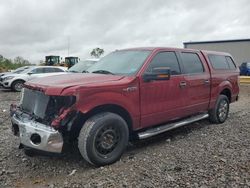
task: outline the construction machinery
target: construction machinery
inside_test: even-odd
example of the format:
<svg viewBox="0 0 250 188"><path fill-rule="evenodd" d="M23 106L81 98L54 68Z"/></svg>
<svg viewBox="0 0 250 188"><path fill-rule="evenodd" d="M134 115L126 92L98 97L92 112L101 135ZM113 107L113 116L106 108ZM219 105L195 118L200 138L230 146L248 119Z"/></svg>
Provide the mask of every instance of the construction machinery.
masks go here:
<svg viewBox="0 0 250 188"><path fill-rule="evenodd" d="M73 66L74 65L79 62L79 58L78 57L68 56L70 57L65 57L65 65L69 68Z"/></svg>
<svg viewBox="0 0 250 188"><path fill-rule="evenodd" d="M56 66L60 65L60 56L50 55L49 56L45 56L45 65L51 66L55 66L58 65Z"/></svg>

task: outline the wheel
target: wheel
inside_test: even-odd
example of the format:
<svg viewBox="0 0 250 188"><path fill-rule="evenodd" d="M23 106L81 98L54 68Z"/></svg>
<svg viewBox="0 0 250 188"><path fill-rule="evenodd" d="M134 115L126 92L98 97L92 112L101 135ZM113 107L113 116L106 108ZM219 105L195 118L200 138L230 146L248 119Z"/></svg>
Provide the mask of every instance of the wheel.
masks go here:
<svg viewBox="0 0 250 188"><path fill-rule="evenodd" d="M20 92L21 91L23 87L24 81L20 80L16 80L18 81L14 81L11 86L11 89L14 91Z"/></svg>
<svg viewBox="0 0 250 188"><path fill-rule="evenodd" d="M111 164L119 160L128 143L129 133L128 127L124 119L118 115L113 113L106 112L95 115L87 120L84 124L80 132L78 139L78 147L81 154L84 159L90 163L97 166L102 166L106 165Z"/></svg>
<svg viewBox="0 0 250 188"><path fill-rule="evenodd" d="M215 108L210 111L209 114L209 118L212 123L224 123L228 116L229 108L229 100L227 96L223 95L219 95L219 96L216 102Z"/></svg>

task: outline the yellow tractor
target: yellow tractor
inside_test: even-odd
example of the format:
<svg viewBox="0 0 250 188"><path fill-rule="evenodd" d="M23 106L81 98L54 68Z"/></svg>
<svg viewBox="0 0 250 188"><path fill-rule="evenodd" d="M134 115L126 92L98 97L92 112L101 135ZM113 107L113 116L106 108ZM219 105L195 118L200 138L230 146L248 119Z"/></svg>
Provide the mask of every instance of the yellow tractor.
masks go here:
<svg viewBox="0 0 250 188"><path fill-rule="evenodd" d="M52 55L48 56L45 56L45 65L52 66L59 66L60 64L60 56L57 56Z"/></svg>
<svg viewBox="0 0 250 188"><path fill-rule="evenodd" d="M68 56L70 57L65 57L65 61L64 62L60 62L60 56L50 55L49 56L45 56L45 65L50 66L63 66L69 68L73 66L74 65L79 62L80 59L78 57Z"/></svg>
<svg viewBox="0 0 250 188"><path fill-rule="evenodd" d="M78 63L80 59L78 57L74 57L70 56L69 57L65 57L65 65L69 68Z"/></svg>

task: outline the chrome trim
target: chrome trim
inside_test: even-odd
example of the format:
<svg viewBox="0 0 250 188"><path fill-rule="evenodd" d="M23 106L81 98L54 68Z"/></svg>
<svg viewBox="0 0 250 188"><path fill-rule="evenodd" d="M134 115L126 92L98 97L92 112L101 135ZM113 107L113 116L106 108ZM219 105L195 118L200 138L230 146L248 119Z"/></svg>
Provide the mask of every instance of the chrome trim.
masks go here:
<svg viewBox="0 0 250 188"><path fill-rule="evenodd" d="M19 129L19 131L20 143L31 148L48 152L59 153L63 152L62 151L63 143L63 138L60 132L59 132L52 127L45 125L30 119L26 118L18 118L15 113L11 118L12 125L17 125ZM32 134L38 134L41 138L41 142L38 144L33 143L30 138Z"/></svg>
<svg viewBox="0 0 250 188"><path fill-rule="evenodd" d="M139 139L145 139L158 134L174 129L191 123L204 119L208 118L209 116L206 112L205 114L201 114L194 116L188 118L177 122L171 123L157 127L149 129L143 132L139 133L138 132Z"/></svg>

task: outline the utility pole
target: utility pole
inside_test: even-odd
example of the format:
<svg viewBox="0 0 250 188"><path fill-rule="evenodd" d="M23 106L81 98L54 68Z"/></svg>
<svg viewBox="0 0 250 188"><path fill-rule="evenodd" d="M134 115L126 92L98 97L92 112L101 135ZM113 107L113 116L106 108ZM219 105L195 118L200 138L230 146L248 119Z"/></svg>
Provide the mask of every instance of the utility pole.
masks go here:
<svg viewBox="0 0 250 188"><path fill-rule="evenodd" d="M70 36L68 36L68 57L69 55L70 43Z"/></svg>

